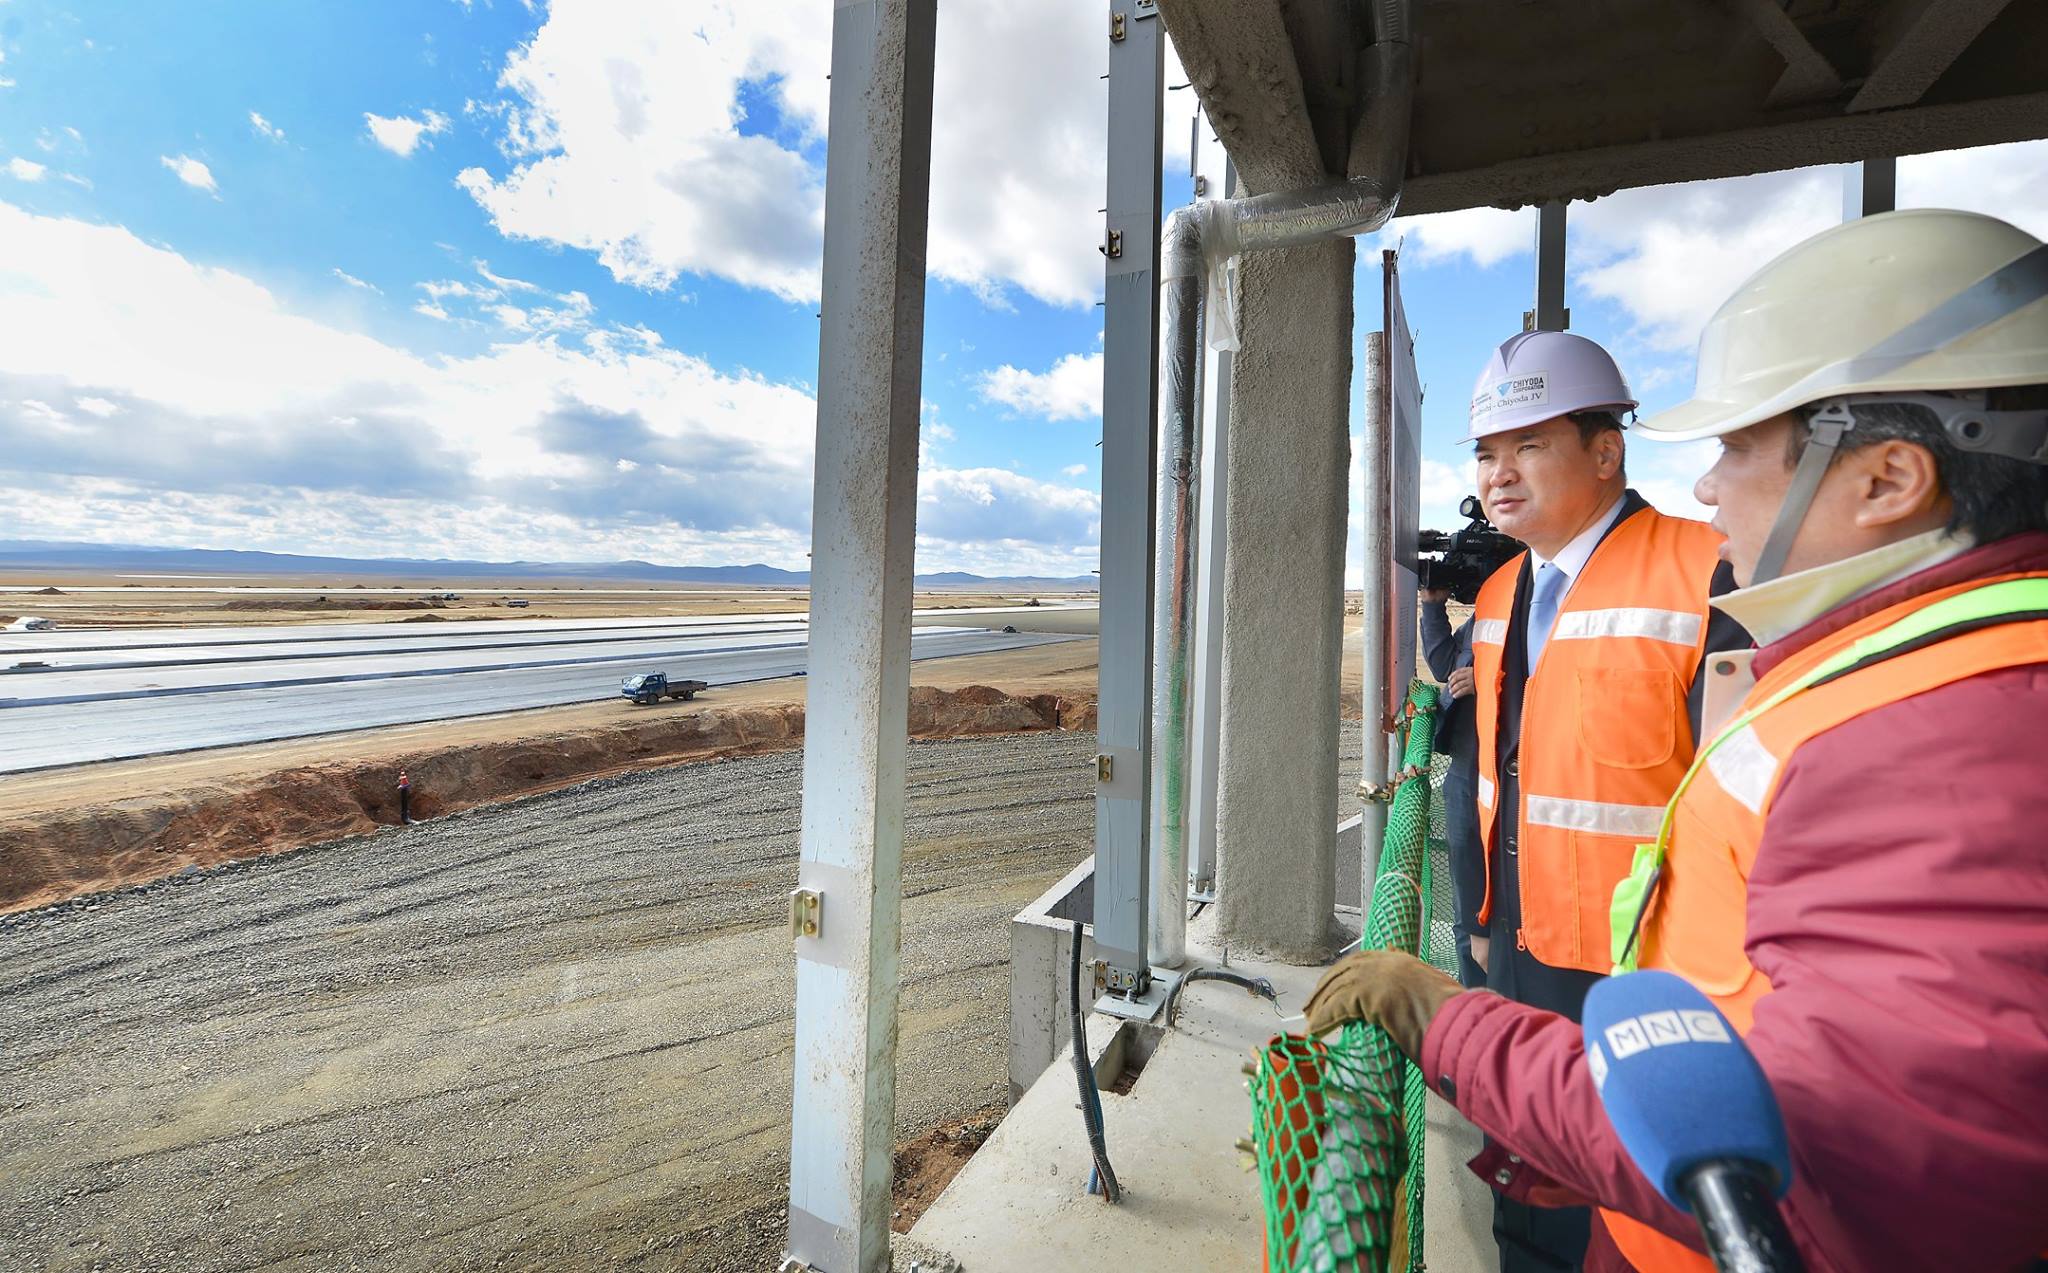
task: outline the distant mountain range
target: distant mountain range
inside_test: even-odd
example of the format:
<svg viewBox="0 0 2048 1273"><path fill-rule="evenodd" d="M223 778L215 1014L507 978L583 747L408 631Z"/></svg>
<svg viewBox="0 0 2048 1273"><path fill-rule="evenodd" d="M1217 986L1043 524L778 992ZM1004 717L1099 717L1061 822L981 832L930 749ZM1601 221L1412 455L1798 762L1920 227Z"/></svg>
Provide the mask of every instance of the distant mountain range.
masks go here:
<svg viewBox="0 0 2048 1273"><path fill-rule="evenodd" d="M334 575L396 578L431 583L447 580L547 579L584 582L695 584L732 587L807 588L810 574L757 564L736 566L665 566L638 560L606 562L493 562L435 559L361 559L230 550L211 550L24 540L0 540L0 569L110 573L274 576ZM961 571L915 576L919 588L955 590L983 589L1067 591L1096 589L1096 578L984 577Z"/></svg>

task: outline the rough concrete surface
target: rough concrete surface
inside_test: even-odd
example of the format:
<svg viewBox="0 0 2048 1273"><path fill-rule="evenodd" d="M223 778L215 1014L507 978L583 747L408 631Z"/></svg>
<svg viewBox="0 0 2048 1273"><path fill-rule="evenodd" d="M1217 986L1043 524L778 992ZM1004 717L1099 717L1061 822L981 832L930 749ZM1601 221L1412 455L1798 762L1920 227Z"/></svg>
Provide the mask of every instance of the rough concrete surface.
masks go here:
<svg viewBox="0 0 2048 1273"><path fill-rule="evenodd" d="M787 752L613 777L503 806L162 881L137 890L0 920L0 1266L33 1270L632 1269L761 1270L780 1252L788 1140L792 967L784 899L796 876L799 757ZM1004 1100L1007 922L1090 849L1093 735L1062 732L911 746L898 1128L905 1136Z"/></svg>
<svg viewBox="0 0 2048 1273"><path fill-rule="evenodd" d="M1347 240L1317 247L1247 255L1241 272L1241 349L1234 364L1227 507L1231 529L1226 552L1218 817L1220 934L1230 945L1290 962L1315 962L1327 953L1333 903L1334 805L1339 771L1337 741L1346 519L1353 244Z"/></svg>

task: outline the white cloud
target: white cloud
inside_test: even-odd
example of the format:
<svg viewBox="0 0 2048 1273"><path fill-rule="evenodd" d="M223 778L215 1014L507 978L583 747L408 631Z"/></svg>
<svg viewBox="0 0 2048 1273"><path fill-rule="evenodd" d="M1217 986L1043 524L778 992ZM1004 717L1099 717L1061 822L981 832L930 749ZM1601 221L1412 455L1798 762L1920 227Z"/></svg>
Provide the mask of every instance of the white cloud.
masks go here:
<svg viewBox="0 0 2048 1273"><path fill-rule="evenodd" d="M450 321L450 315L444 308L429 301L419 301L413 307L414 311L441 321Z"/></svg>
<svg viewBox="0 0 2048 1273"><path fill-rule="evenodd" d="M1413 238L1414 247L1405 247L1406 258L1421 267L1462 258L1484 269L1517 255L1533 255L1536 216L1534 209L1507 211L1491 208L1474 208L1398 219L1382 234L1382 238Z"/></svg>
<svg viewBox="0 0 2048 1273"><path fill-rule="evenodd" d="M824 180L817 147L826 127L831 22L800 4L715 0L680 7L614 0L557 0L534 39L511 54L500 78L501 101L470 104L473 115L498 121L507 169L469 168L458 178L503 233L591 250L622 282L662 290L684 274L714 275L800 303L817 299ZM996 305L1012 286L1053 305L1086 306L1100 293L1106 49L1097 0L1043 0L1030 4L951 4L938 24L928 264L934 276L969 288ZM1166 133L1167 165L1185 170L1189 94L1170 94ZM772 102L782 127L746 115L747 95Z"/></svg>
<svg viewBox="0 0 2048 1273"><path fill-rule="evenodd" d="M8 160L7 171L13 178L24 182L41 182L49 169L44 165L18 156Z"/></svg>
<svg viewBox="0 0 2048 1273"><path fill-rule="evenodd" d="M381 294L381 290L374 285L350 274L335 266L331 271L333 276L353 288Z"/></svg>
<svg viewBox="0 0 2048 1273"><path fill-rule="evenodd" d="M1840 221L1844 167L1829 167L1627 191L1571 209L1573 288L1620 305L1653 350L1690 354L1707 319L1751 273L1798 242ZM2048 140L1901 158L1899 166L1899 206L1942 206L1987 212L2048 238Z"/></svg>
<svg viewBox="0 0 2048 1273"><path fill-rule="evenodd" d="M1064 467L1061 471L1064 476L1071 478L1078 478L1088 473L1088 466L1084 464L1075 464Z"/></svg>
<svg viewBox="0 0 2048 1273"><path fill-rule="evenodd" d="M160 163L175 174L179 180L192 187L204 190L218 197L218 187L208 165L201 161L185 155L175 157L167 156L160 157Z"/></svg>
<svg viewBox="0 0 2048 1273"><path fill-rule="evenodd" d="M386 117L367 112L364 116L369 134L378 145L401 157L410 157L425 138L448 131L451 123L446 116L432 110L426 110L417 118L401 116Z"/></svg>
<svg viewBox="0 0 2048 1273"><path fill-rule="evenodd" d="M255 133L273 142L282 142L286 139L284 130L271 123L261 114L253 110L247 115Z"/></svg>
<svg viewBox="0 0 2048 1273"><path fill-rule="evenodd" d="M424 356L295 312L254 279L145 243L121 227L39 216L0 201L0 523L36 526L45 537L364 554L762 562L801 568L807 543L816 402L802 388L720 370L664 346L652 331L600 325L583 293L538 294L527 321L557 327L508 335L473 355ZM1004 472L930 467L922 474L920 531L930 568L1085 570L1093 561L1094 495Z"/></svg>
<svg viewBox="0 0 2048 1273"><path fill-rule="evenodd" d="M952 469L932 467L920 471L918 522L920 543L929 540L961 545L982 545L993 551L1014 553L1019 544L1053 547L1091 543L1099 533L1099 500L1094 491L1042 482L1001 468Z"/></svg>
<svg viewBox="0 0 2048 1273"><path fill-rule="evenodd" d="M1007 364L983 374L977 389L983 398L1023 413L1051 420L1099 418L1103 383L1103 354L1066 354L1044 373L1027 371Z"/></svg>

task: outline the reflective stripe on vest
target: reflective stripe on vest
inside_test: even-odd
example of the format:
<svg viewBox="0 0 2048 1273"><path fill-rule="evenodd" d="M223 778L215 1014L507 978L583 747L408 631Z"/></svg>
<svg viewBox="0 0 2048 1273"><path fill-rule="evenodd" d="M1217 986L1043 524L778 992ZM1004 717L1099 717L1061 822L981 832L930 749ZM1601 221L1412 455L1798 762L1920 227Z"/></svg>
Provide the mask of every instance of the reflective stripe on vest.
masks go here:
<svg viewBox="0 0 2048 1273"><path fill-rule="evenodd" d="M1854 718L1951 683L2006 668L2048 663L2048 572L1974 581L1905 601L1827 637L1797 654L1753 686L1733 721L1707 745L1671 802L1655 843L1643 846L1638 859L1646 874L1617 888L1616 931L1626 933L1631 917L1622 915L1619 900L1631 883L1641 885L1641 965L1678 972L1710 996L1743 1034L1770 983L1749 964L1744 945L1747 883L1777 784L1799 745ZM1616 1244L1641 1273L1705 1273L1713 1268L1706 1258L1638 1221L1603 1209L1602 1215Z"/></svg>
<svg viewBox="0 0 2048 1273"><path fill-rule="evenodd" d="M1477 792L1488 876L1488 892L1478 913L1483 923L1492 916L1492 867L1503 818L1516 817L1522 936L1533 957L1551 966L1605 972L1609 966L1608 899L1615 882L1627 873L1634 844L1654 834L1665 805L1693 754L1685 701L1704 645L1711 583L1722 538L1705 525L1641 509L1621 519L1603 539L1566 593L1541 658L1524 688L1518 767L1521 807L1498 809L1501 699L1511 625L1526 553L1493 574L1476 599L1472 633L1479 746Z"/></svg>

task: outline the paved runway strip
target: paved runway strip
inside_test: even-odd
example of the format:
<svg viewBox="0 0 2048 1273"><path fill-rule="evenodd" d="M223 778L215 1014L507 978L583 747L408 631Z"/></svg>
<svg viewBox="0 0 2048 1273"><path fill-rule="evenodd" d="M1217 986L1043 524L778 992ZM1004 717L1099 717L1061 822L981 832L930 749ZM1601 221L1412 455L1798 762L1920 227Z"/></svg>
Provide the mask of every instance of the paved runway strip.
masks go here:
<svg viewBox="0 0 2048 1273"><path fill-rule="evenodd" d="M418 632L393 633L391 625L354 625L347 635L323 629L235 629L216 632L216 642L192 641L193 630L119 633L51 633L74 647L22 642L13 634L0 652L0 773L614 698L622 675L653 670L725 684L797 675L806 669L805 626L784 616L669 622L663 630L641 619L512 629L510 623L418 625ZM922 659L1023 648L1070 636L927 626L913 633L912 657ZM86 648L80 638L111 635L138 639ZM23 659L51 664L43 669L7 670ZM946 613L956 623L989 611Z"/></svg>

